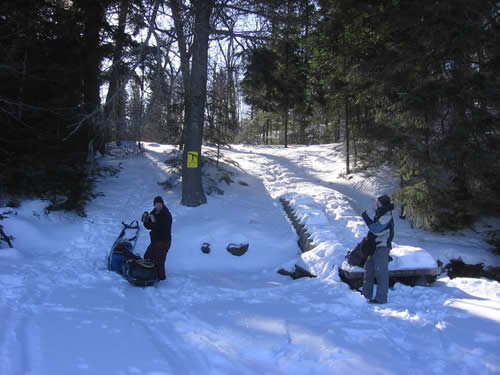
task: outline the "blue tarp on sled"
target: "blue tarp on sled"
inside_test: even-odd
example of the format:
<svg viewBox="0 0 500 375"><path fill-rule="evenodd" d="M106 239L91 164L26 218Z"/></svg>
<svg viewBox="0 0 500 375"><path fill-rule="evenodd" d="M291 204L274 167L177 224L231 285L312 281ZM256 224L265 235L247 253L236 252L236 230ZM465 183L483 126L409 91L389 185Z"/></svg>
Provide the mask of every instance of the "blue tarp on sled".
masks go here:
<svg viewBox="0 0 500 375"><path fill-rule="evenodd" d="M129 224L122 223L123 228L113 245L108 256L107 262L108 266L108 270L116 272L120 274L128 281L132 284L138 286L152 286L158 279L157 271L155 265L149 261L143 259L134 253L133 250L137 241L139 233L139 225L137 219Z"/></svg>

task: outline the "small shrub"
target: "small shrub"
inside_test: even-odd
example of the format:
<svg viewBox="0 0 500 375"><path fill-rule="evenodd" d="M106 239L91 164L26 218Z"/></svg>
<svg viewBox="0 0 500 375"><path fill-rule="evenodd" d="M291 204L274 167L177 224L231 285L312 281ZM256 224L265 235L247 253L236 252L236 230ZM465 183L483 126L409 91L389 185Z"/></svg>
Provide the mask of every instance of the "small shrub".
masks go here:
<svg viewBox="0 0 500 375"><path fill-rule="evenodd" d="M500 281L500 267L494 267L492 266L485 268L483 263L477 264L468 264L464 263L462 259L458 258L459 259L451 259L449 264L447 264L444 268L447 272L448 276L452 279L458 277L479 278L484 277L493 280Z"/></svg>

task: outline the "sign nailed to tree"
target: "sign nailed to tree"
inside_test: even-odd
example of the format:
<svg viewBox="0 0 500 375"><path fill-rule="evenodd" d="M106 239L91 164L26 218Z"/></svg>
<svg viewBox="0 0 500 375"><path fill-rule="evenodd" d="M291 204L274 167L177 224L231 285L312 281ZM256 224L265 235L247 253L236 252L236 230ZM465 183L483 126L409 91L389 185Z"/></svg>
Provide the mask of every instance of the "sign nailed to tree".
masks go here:
<svg viewBox="0 0 500 375"><path fill-rule="evenodd" d="M187 168L197 168L198 166L198 152L193 151L189 151L187 157Z"/></svg>

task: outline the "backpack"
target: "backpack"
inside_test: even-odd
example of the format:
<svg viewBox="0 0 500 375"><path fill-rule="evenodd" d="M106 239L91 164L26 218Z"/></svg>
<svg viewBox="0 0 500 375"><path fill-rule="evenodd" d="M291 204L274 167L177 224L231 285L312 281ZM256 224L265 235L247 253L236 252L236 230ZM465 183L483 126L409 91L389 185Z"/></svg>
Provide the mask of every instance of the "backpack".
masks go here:
<svg viewBox="0 0 500 375"><path fill-rule="evenodd" d="M368 257L374 253L376 246L375 237L372 233L371 237L369 232L369 235L363 238L356 246L356 247L349 251L345 257L351 266L358 266L363 268Z"/></svg>
<svg viewBox="0 0 500 375"><path fill-rule="evenodd" d="M132 284L136 286L152 286L158 279L158 273L155 265L151 261L138 258L140 259L130 259L123 263L122 269L122 273L125 279L126 279Z"/></svg>

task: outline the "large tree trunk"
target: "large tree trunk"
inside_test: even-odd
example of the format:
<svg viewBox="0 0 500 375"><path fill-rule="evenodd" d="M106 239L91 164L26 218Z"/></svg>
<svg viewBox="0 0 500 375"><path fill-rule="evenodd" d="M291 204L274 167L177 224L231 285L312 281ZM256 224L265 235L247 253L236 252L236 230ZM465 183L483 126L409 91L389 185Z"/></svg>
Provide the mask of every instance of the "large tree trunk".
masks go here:
<svg viewBox="0 0 500 375"><path fill-rule="evenodd" d="M179 141L179 147L182 151L185 141L185 129L187 129L189 121L191 96L190 92L191 88L191 76L189 60L190 60L190 51L189 51L184 31L182 14L178 0L170 0L170 6L173 15L174 25L176 32L181 63L181 68L184 92L184 122Z"/></svg>
<svg viewBox="0 0 500 375"><path fill-rule="evenodd" d="M86 117L84 126L79 135L79 151L87 152L90 142L95 140L98 145L102 140L102 133L98 127L97 121L99 117L100 95L99 90L100 88L99 81L101 57L100 48L100 31L102 27L104 19L104 10L99 0L91 0L89 1L79 1L80 6L84 12L86 19L85 23L83 66L83 96L84 108Z"/></svg>
<svg viewBox="0 0 500 375"><path fill-rule="evenodd" d="M120 8L118 28L114 38L115 40L115 47L113 53L113 58L111 70L111 75L104 110L107 122L105 128L105 142L108 142L112 140L112 132L113 126L115 126L118 134L120 133L119 129L122 125L123 118L124 104L121 98L122 96L120 92L124 74L123 67L121 62L123 51L126 24L129 5L129 0L121 0L120 4ZM117 139L119 142L120 138Z"/></svg>
<svg viewBox="0 0 500 375"><path fill-rule="evenodd" d="M207 199L203 191L200 160L203 132L204 114L206 99L207 69L208 65L208 46L210 29L209 24L209 20L213 5L213 1L197 0L192 2L195 15L194 40L193 45L191 75L191 85L189 107L189 121L185 130L185 146L183 154L183 174L182 205L194 207L206 203Z"/></svg>
<svg viewBox="0 0 500 375"><path fill-rule="evenodd" d="M345 152L346 158L346 175L350 174L350 136L349 115L349 100L347 94L344 95L345 115L345 136L346 148Z"/></svg>
<svg viewBox="0 0 500 375"><path fill-rule="evenodd" d="M288 146L288 127L289 117L288 108L288 104L287 104L284 115L284 147L287 148ZM287 101L288 103L288 100Z"/></svg>

